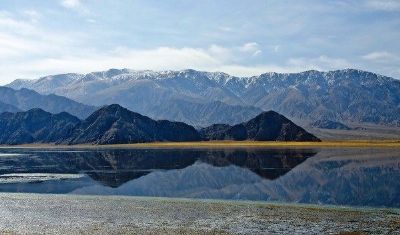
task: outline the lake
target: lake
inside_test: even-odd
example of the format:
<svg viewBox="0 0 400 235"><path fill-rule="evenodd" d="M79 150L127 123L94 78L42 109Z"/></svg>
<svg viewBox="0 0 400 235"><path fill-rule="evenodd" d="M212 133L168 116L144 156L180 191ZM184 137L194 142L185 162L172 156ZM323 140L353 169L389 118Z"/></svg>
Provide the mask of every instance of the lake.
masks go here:
<svg viewBox="0 0 400 235"><path fill-rule="evenodd" d="M0 153L0 192L100 195L113 195L218 199L266 201L359 206L384 207L400 207L400 151L396 149L374 148L322 149L284 149L280 148L272 149L241 148L237 149L107 149L99 148L73 149L1 148Z"/></svg>

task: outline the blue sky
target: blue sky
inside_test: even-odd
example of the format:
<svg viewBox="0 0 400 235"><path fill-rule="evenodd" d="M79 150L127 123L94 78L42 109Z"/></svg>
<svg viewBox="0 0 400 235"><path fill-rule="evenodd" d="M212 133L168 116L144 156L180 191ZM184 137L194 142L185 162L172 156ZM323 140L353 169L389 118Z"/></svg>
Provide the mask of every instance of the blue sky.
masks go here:
<svg viewBox="0 0 400 235"><path fill-rule="evenodd" d="M375 72L400 79L400 0L336 0L307 1L299 0L225 0L172 0L168 1L140 0L0 0L0 84L5 84L17 78L35 78L50 74L73 72L83 73L114 68L121 68L163 70L177 70L189 68L212 71L221 71L240 76L257 75L266 72L297 72L311 69L328 70L347 68L356 68Z"/></svg>

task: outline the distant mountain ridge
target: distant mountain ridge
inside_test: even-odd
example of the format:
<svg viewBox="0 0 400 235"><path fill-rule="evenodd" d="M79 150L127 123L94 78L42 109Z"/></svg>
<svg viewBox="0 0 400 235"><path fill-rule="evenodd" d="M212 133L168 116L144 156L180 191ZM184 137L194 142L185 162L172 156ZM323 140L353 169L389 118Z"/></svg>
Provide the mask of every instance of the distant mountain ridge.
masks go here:
<svg viewBox="0 0 400 235"><path fill-rule="evenodd" d="M153 105L151 111L154 117L167 117L172 120L178 120L199 127L207 126L213 123L239 123L249 119L264 111L262 109L250 106L230 105L219 101L215 101L207 103L198 103L182 100L172 100L167 104Z"/></svg>
<svg viewBox="0 0 400 235"><path fill-rule="evenodd" d="M132 110L157 119L168 119L188 122L193 125L205 126L219 120L223 123L239 123L249 119L245 111L233 112L233 106L240 106L252 111L269 110L274 110L292 119L301 120L311 123L317 120L330 120L345 123L370 123L386 125L400 125L400 81L395 79L364 71L352 69L339 70L326 72L313 71L307 71L299 73L266 73L259 76L247 77L237 77L218 72L204 72L192 70L155 72L151 71L137 71L126 69L111 69L107 71L84 74L69 74L49 76L34 80L17 80L7 85L17 89L25 87L44 94L55 93L85 103L97 106L113 103L117 103ZM216 112L221 116L209 119L201 110L206 110L205 106L215 102L221 102L227 105L218 110L228 110L229 115L221 111ZM241 118L227 121L229 117L242 112ZM199 108L191 109L192 116L184 114L189 108L195 106ZM206 120L200 121L196 116L204 116ZM160 106L169 111L161 111Z"/></svg>
<svg viewBox="0 0 400 235"><path fill-rule="evenodd" d="M5 112L14 112L30 110L30 109L39 108L54 114L62 112L67 112L82 119L86 118L89 115L94 111L95 111L96 107L88 105L83 104L64 97L52 94L46 95L39 94L35 91L24 88L17 90L7 87L0 87L0 113Z"/></svg>
<svg viewBox="0 0 400 235"><path fill-rule="evenodd" d="M0 114L0 129L3 131L0 134L0 144L54 143L59 144L119 144L164 141L178 142L208 140L212 138L202 138L201 133L191 126L181 122L173 122L166 120L161 120L157 121L137 113L131 111L116 104L113 104L102 108L96 111L83 121L67 113L52 114L39 109L33 109L25 112L11 113L8 112ZM246 137L234 138L236 140L275 140L298 141L318 141L320 140L280 115L273 112L266 112L247 122L245 126L247 133ZM266 118L265 115L274 117L278 116L281 118Z"/></svg>
<svg viewBox="0 0 400 235"><path fill-rule="evenodd" d="M21 111L20 109L10 104L5 103L0 101L0 113L7 112L16 112Z"/></svg>
<svg viewBox="0 0 400 235"><path fill-rule="evenodd" d="M311 124L314 127L325 129L330 129L347 130L351 130L351 128L346 125L343 124L339 122L336 122L328 120L319 120Z"/></svg>

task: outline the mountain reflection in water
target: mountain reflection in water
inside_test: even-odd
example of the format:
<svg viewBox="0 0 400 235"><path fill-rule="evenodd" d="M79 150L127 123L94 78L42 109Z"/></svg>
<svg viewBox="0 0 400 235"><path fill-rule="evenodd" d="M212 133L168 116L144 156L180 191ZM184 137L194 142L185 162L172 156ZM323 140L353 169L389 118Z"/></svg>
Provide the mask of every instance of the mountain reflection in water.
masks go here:
<svg viewBox="0 0 400 235"><path fill-rule="evenodd" d="M400 155L396 150L369 150L355 149L335 150L325 149L321 150L303 149L247 149L223 150L183 149L179 150L167 149L111 149L76 151L35 151L31 149L2 149L0 156L0 191L12 192L63 193L86 194L152 196L227 199L265 200L346 205L400 207L400 185L399 181Z"/></svg>

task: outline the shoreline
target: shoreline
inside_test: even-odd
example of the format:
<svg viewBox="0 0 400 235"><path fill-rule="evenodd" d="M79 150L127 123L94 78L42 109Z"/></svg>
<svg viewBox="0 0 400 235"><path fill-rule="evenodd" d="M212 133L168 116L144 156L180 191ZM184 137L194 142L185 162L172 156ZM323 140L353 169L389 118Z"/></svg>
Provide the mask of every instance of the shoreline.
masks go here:
<svg viewBox="0 0 400 235"><path fill-rule="evenodd" d="M303 203L296 202L274 201L253 200L233 199L224 199L202 198L178 197L156 196L141 196L119 195L110 194L110 195L85 194L45 193L3 192L0 192L0 199L11 197L26 197L28 198L53 197L81 199L99 199L122 200L145 201L171 202L176 203L199 203L212 204L241 205L245 206L254 205L252 206L291 207L301 209L307 208L308 209L336 210L351 211L362 211L366 212L379 211L385 211L400 214L400 208L379 206L375 207L371 206L347 205L323 204Z"/></svg>
<svg viewBox="0 0 400 235"><path fill-rule="evenodd" d="M400 148L400 140L344 140L340 141L305 142L283 141L210 141L188 142L157 142L143 143L121 144L112 144L102 145L90 144L68 145L46 144L33 144L11 145L0 145L0 149L27 148L40 148L63 149L83 149L114 148L140 149L147 148L163 149L164 148L190 149L205 148Z"/></svg>
<svg viewBox="0 0 400 235"><path fill-rule="evenodd" d="M120 233L149 234L292 234L337 234L347 232L373 234L388 234L400 228L400 208L369 208L332 206L305 204L278 203L243 201L205 200L201 199L140 197L73 195L33 194L5 193L0 193L0 233L35 233L68 234L80 233L101 234Z"/></svg>

